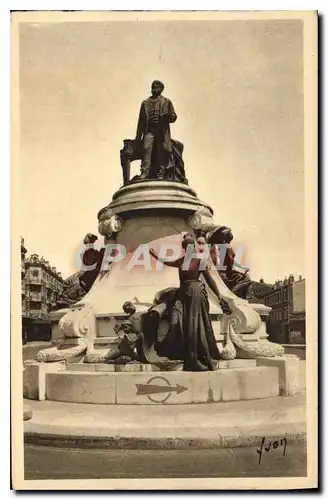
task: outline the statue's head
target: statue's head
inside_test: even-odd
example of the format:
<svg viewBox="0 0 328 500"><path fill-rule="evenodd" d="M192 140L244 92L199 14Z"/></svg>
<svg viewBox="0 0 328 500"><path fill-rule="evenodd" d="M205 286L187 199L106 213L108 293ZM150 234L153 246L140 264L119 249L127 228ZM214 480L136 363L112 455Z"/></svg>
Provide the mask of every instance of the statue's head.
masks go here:
<svg viewBox="0 0 328 500"><path fill-rule="evenodd" d="M222 236L225 244L226 243L230 243L232 241L233 237L233 236L232 232L230 228L226 228L222 230Z"/></svg>
<svg viewBox="0 0 328 500"><path fill-rule="evenodd" d="M164 85L161 81L157 80L154 80L152 83L151 88L151 92L154 97L161 95L164 89Z"/></svg>
<svg viewBox="0 0 328 500"><path fill-rule="evenodd" d="M200 236L197 238L196 245L196 249L198 253L203 253L205 248L206 242L205 238L204 236Z"/></svg>
<svg viewBox="0 0 328 500"><path fill-rule="evenodd" d="M126 301L123 305L123 310L125 314L131 315L135 313L136 312L136 308L134 304L130 301Z"/></svg>
<svg viewBox="0 0 328 500"><path fill-rule="evenodd" d="M185 251L189 245L195 245L195 240L192 234L191 233L187 233L183 235L182 243L182 247Z"/></svg>
<svg viewBox="0 0 328 500"><path fill-rule="evenodd" d="M132 324L130 320L125 320L123 321L115 324L114 328L114 332L121 338L125 336L125 334L128 334L132 332Z"/></svg>
<svg viewBox="0 0 328 500"><path fill-rule="evenodd" d="M93 244L96 240L97 242L98 238L95 234L89 233L87 233L84 238L83 243L86 244Z"/></svg>
<svg viewBox="0 0 328 500"><path fill-rule="evenodd" d="M206 237L207 243L212 244L218 244L229 243L231 242L233 238L233 233L232 235L231 229L226 226L217 226L216 228L206 235Z"/></svg>

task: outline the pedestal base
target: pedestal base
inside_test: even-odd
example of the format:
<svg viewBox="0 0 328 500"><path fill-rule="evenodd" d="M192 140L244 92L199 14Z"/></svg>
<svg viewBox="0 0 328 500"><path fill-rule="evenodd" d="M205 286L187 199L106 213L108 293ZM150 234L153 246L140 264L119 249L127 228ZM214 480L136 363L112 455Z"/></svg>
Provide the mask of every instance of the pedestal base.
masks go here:
<svg viewBox="0 0 328 500"><path fill-rule="evenodd" d="M54 401L82 403L107 404L125 404L129 405L209 403L216 402L269 398L280 394L289 395L299 392L298 383L299 358L295 357L283 357L281 358L259 358L255 360L242 360L220 361L219 369L211 372L188 372L180 370L168 371L161 371L153 365L133 363L126 365L69 363L65 366L61 363L33 363L26 365L24 376L24 396L31 399L46 399Z"/></svg>

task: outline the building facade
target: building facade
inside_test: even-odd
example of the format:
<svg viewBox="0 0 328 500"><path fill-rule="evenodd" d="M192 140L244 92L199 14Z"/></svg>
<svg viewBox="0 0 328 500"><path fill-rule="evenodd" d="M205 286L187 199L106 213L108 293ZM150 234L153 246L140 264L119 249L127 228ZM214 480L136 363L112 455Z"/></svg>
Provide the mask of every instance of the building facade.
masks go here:
<svg viewBox="0 0 328 500"><path fill-rule="evenodd" d="M25 263L25 258L27 251L25 247L25 243L23 238L21 236L21 296L22 312L22 316L26 316L26 289L25 276L26 272Z"/></svg>
<svg viewBox="0 0 328 500"><path fill-rule="evenodd" d="M46 319L49 312L55 309L56 304L58 297L62 294L63 284L63 280L61 274L42 257L40 257L36 254L32 254L25 262L26 311L27 315L32 318L42 319Z"/></svg>
<svg viewBox="0 0 328 500"><path fill-rule="evenodd" d="M274 285L272 284L266 283L262 277L259 281L252 281L250 289L250 293L249 302L252 303L260 303L265 304L265 297L274 290Z"/></svg>
<svg viewBox="0 0 328 500"><path fill-rule="evenodd" d="M271 340L283 344L295 344L304 345L306 342L306 325L305 302L305 279L300 276L296 282L294 276L292 275L282 281L277 281L274 285L274 289L264 297L266 305L272 308L269 316L267 328Z"/></svg>
<svg viewBox="0 0 328 500"><path fill-rule="evenodd" d="M42 257L36 254L26 257L27 250L26 250L23 237L21 240L21 282L22 316L23 342L34 340L49 340L51 337L51 330L50 323L48 319L48 313L55 309L58 297L61 296L63 289L63 279L60 272Z"/></svg>

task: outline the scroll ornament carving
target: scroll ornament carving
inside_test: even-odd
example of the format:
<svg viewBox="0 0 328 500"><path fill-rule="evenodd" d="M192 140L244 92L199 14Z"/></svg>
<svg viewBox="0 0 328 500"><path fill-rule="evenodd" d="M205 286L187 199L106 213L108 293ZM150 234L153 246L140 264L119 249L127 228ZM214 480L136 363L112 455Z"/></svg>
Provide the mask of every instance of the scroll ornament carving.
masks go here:
<svg viewBox="0 0 328 500"><path fill-rule="evenodd" d="M193 214L188 221L188 225L195 231L199 231L208 232L214 229L215 225L210 210L205 207L200 206Z"/></svg>
<svg viewBox="0 0 328 500"><path fill-rule="evenodd" d="M58 346L43 350L38 353L37 358L38 361L47 362L51 362L70 359L69 358L82 354L82 353L87 350L87 338L93 333L95 322L95 317L93 309L93 306L87 304L83 306L70 309L61 319L58 326L64 335L64 339ZM66 340L71 338L77 338L82 339L78 345L70 347L66 349L64 347Z"/></svg>
<svg viewBox="0 0 328 500"><path fill-rule="evenodd" d="M265 339L250 343L243 340L240 334L246 333L255 334L255 336L261 325L261 319L257 312L252 308L248 301L238 297L230 291L224 283L216 269L212 268L210 271L217 284L220 294L221 300L226 304L227 314L223 314L221 322L221 331L226 334L226 345L221 353L222 359L233 359L233 350L230 343L234 345L236 352L236 357L241 358L255 358L259 356L267 357L282 356L284 353L284 349L281 345L270 342ZM208 287L208 294L211 298L213 302L220 306L219 300Z"/></svg>
<svg viewBox="0 0 328 500"><path fill-rule="evenodd" d="M99 222L98 229L100 234L104 236L110 237L115 234L119 233L122 230L123 226L123 221L115 214L114 214L109 217L111 218L104 219Z"/></svg>
<svg viewBox="0 0 328 500"><path fill-rule="evenodd" d="M115 215L115 214L114 210L108 207L104 207L98 214L98 218L99 222L109 219L113 216Z"/></svg>
<svg viewBox="0 0 328 500"><path fill-rule="evenodd" d="M40 351L37 356L37 361L42 362L50 362L63 361L79 355L84 353L87 349L87 342L86 340L79 344L65 349L61 349L65 343L63 339L58 346Z"/></svg>

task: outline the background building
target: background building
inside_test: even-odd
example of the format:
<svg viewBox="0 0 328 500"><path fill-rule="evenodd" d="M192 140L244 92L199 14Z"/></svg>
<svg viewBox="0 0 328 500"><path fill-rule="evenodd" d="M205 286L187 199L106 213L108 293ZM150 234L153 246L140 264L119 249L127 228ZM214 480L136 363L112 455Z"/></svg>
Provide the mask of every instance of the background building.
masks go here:
<svg viewBox="0 0 328 500"><path fill-rule="evenodd" d="M306 325L305 302L305 279L300 276L296 282L292 274L291 275L282 281L276 281L274 285L274 289L264 297L265 304L272 308L268 322L268 332L270 336L270 340L284 344L299 344L304 345L306 342Z"/></svg>
<svg viewBox="0 0 328 500"><path fill-rule="evenodd" d="M267 295L273 291L275 285L266 283L265 282L263 278L261 278L260 281L252 281L250 291L249 303L260 303L265 304L265 299L266 295Z"/></svg>
<svg viewBox="0 0 328 500"><path fill-rule="evenodd" d="M24 244L24 239L21 237L21 252L22 304L23 342L34 340L50 340L51 336L51 327L48 318L48 313L55 309L56 304L58 297L62 294L63 286L63 279L60 272L57 272L56 268L51 266L48 261L36 254L32 254L30 257L26 258L27 251Z"/></svg>
<svg viewBox="0 0 328 500"><path fill-rule="evenodd" d="M25 276L26 270L25 267L25 256L27 252L27 250L25 247L24 240L21 236L21 294L22 312L22 316L26 316L26 297Z"/></svg>

